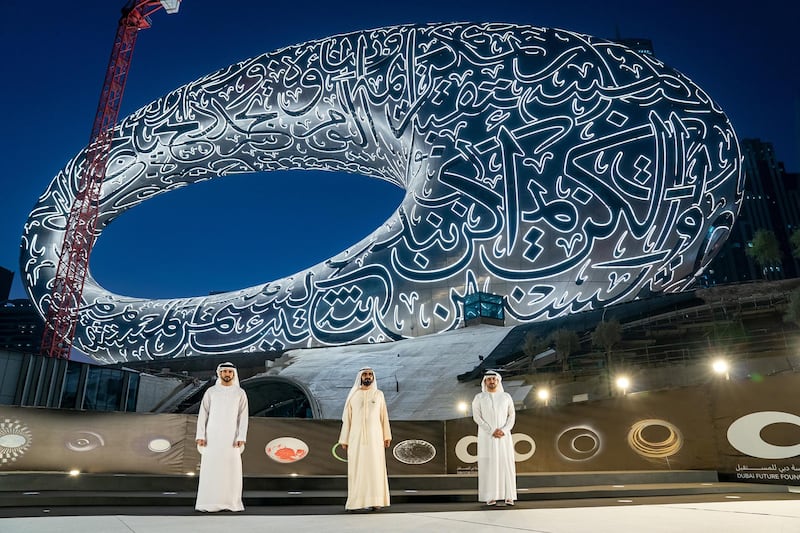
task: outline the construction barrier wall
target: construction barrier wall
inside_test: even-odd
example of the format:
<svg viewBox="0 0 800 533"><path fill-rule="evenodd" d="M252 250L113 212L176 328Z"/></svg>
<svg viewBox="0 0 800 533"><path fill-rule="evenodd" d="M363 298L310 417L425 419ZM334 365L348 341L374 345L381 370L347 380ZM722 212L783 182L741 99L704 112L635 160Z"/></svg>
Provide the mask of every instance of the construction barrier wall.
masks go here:
<svg viewBox="0 0 800 533"><path fill-rule="evenodd" d="M704 386L631 394L606 400L518 411L513 433L518 473L630 470L718 470L721 480L800 485L800 410L797 393L800 388L800 374L787 374L744 381L713 381ZM0 471L68 471L74 469L89 473L185 474L198 471L200 455L194 442L196 415L100 412L0 406ZM242 456L245 475L346 475L346 453L337 444L340 421L274 418L251 418L247 444ZM393 443L386 453L389 475L456 474L476 471L476 426L468 417L445 421L393 421Z"/></svg>

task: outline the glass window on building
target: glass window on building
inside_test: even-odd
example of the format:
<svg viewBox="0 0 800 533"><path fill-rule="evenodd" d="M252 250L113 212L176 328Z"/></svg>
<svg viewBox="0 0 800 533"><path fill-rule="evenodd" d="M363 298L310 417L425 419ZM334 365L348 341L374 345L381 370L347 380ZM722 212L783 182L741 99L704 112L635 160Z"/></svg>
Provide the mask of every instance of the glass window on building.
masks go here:
<svg viewBox="0 0 800 533"><path fill-rule="evenodd" d="M87 375L86 389L84 395L83 408L89 410L97 410L97 400L100 378L100 370L92 367L89 367Z"/></svg>
<svg viewBox="0 0 800 533"><path fill-rule="evenodd" d="M504 309L502 296L484 292L477 292L464 297L464 311L466 320L482 317L500 320L504 320Z"/></svg>
<svg viewBox="0 0 800 533"><path fill-rule="evenodd" d="M128 373L128 395L125 408L124 410L130 412L136 411L136 405L138 397L138 391L140 378L139 374L135 373Z"/></svg>
<svg viewBox="0 0 800 533"><path fill-rule="evenodd" d="M93 367L90 367L88 372L87 383L84 405L84 409L100 411L118 411L122 402L123 384L123 372L117 370Z"/></svg>
<svg viewBox="0 0 800 533"><path fill-rule="evenodd" d="M79 407L78 398L78 391L82 366L81 364L69 361L64 381L64 385L62 391L60 407L63 408L75 408Z"/></svg>
<svg viewBox="0 0 800 533"><path fill-rule="evenodd" d="M99 385L96 399L97 405L96 409L100 411L115 411L119 410L122 403L123 386L124 382L123 380L124 376L120 370L104 369L101 372Z"/></svg>

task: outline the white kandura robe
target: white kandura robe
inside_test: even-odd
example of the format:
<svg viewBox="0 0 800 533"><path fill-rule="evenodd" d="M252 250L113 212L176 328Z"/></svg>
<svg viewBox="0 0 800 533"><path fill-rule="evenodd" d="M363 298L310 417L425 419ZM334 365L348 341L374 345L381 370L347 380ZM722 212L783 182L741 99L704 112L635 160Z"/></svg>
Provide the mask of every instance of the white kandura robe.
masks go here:
<svg viewBox="0 0 800 533"><path fill-rule="evenodd" d="M348 496L345 506L347 510L373 507L386 507L390 505L390 498L387 473L384 440L392 439L389 423L388 413L383 392L377 389L356 390L345 406L342 417L342 427L338 443L347 444L348 480Z"/></svg>
<svg viewBox="0 0 800 533"><path fill-rule="evenodd" d="M208 389L204 395L198 416L196 438L207 441L202 453L196 504L195 510L213 512L224 510L237 511L244 510L242 499L242 465L240 449L233 446L236 441L246 441L248 425L248 401L245 391L237 386L223 386L219 384Z"/></svg>
<svg viewBox="0 0 800 533"><path fill-rule="evenodd" d="M478 498L481 502L512 500L517 500L515 460L513 441L511 431L515 422L515 411L512 397L506 392L483 392L476 395L472 403L473 417L478 426ZM496 438L491 435L498 427L506 434L500 438Z"/></svg>

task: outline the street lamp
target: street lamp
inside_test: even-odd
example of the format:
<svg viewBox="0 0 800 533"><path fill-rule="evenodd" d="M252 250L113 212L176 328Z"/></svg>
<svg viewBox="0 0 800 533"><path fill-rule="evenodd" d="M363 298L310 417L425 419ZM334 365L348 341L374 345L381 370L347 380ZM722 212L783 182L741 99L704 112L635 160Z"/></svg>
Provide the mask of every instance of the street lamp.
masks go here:
<svg viewBox="0 0 800 533"><path fill-rule="evenodd" d="M541 388L537 389L537 398L544 403L545 407L549 404L550 392L547 388Z"/></svg>
<svg viewBox="0 0 800 533"><path fill-rule="evenodd" d="M721 358L715 359L712 364L712 367L715 373L721 375L725 374L725 379L729 381L729 365L726 360Z"/></svg>
<svg viewBox="0 0 800 533"><path fill-rule="evenodd" d="M626 376L623 375L616 378L616 384L617 388L621 390L624 396L629 388L631 384L630 379Z"/></svg>
<svg viewBox="0 0 800 533"><path fill-rule="evenodd" d="M467 415L469 407L468 403L464 401L460 401L457 405L457 408L460 413L465 416Z"/></svg>

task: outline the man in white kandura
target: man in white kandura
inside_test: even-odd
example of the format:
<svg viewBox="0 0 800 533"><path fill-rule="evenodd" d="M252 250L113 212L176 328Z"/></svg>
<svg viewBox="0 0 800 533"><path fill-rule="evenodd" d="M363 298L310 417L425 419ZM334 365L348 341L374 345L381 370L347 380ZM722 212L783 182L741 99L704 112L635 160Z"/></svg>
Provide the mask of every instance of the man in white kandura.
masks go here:
<svg viewBox="0 0 800 533"><path fill-rule="evenodd" d="M345 506L346 510L376 510L390 505L390 500L385 453L391 442L391 434L387 409L383 393L377 387L374 371L370 368L363 368L359 372L346 400L342 417L342 427L338 443L347 451L348 471L348 496Z"/></svg>
<svg viewBox="0 0 800 533"><path fill-rule="evenodd" d="M232 363L226 362L217 367L217 382L204 393L197 420L196 441L202 455L195 510L214 513L222 510L237 511L244 510L242 499L242 467L241 454L245 444L248 427L248 401L246 393L240 386L236 369Z"/></svg>
<svg viewBox="0 0 800 533"><path fill-rule="evenodd" d="M491 506L496 505L498 501L504 501L505 505L513 505L517 497L514 447L511 432L515 422L515 411L512 397L503 390L501 377L497 372L491 371L486 373L482 381L482 392L476 395L472 403L473 418L478 426L478 440L477 444L478 460L478 499Z"/></svg>

